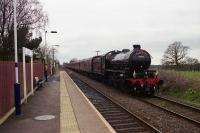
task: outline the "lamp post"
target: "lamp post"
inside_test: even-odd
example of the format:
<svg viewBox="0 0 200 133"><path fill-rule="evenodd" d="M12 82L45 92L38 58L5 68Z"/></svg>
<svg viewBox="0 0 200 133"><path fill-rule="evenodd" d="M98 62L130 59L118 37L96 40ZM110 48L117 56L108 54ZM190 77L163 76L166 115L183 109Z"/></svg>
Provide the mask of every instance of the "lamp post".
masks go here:
<svg viewBox="0 0 200 133"><path fill-rule="evenodd" d="M98 57L98 53L102 51L97 50L96 52Z"/></svg>
<svg viewBox="0 0 200 133"><path fill-rule="evenodd" d="M52 69L52 73L54 73L55 66L54 57L54 50L56 49L53 48L54 46L59 47L61 45L52 45L53 55L53 60L52 67L53 65Z"/></svg>
<svg viewBox="0 0 200 133"><path fill-rule="evenodd" d="M44 52L45 58L46 61L46 54L47 42L46 37L47 39L46 34L49 33L57 33L57 31L49 31L51 32L45 31L45 52L44 50L45 54Z"/></svg>
<svg viewBox="0 0 200 133"><path fill-rule="evenodd" d="M57 31L53 31L47 32L49 31L45 30L45 44L44 57L45 55L44 64L44 75L47 82L47 75L48 77L47 70L47 65L46 62L47 64L46 55L47 42L46 39L47 38L46 35L48 33L57 33Z"/></svg>
<svg viewBox="0 0 200 133"><path fill-rule="evenodd" d="M18 75L18 60L17 45L17 26L16 11L16 7L17 3L16 0L13 0L14 16L14 42L15 58L15 79L14 90L15 94L14 92L15 96L15 111L16 115L20 115L21 113L21 105L20 90L20 85Z"/></svg>

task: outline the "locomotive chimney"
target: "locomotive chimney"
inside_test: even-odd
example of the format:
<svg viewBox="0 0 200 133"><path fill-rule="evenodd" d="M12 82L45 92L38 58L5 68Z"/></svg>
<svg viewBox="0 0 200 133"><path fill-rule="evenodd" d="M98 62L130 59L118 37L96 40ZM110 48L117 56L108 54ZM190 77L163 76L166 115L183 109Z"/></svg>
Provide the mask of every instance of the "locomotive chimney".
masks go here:
<svg viewBox="0 0 200 133"><path fill-rule="evenodd" d="M142 47L138 44L134 44L133 46L134 50L138 50Z"/></svg>
<svg viewBox="0 0 200 133"><path fill-rule="evenodd" d="M125 53L129 52L131 50L127 49L122 49L122 52Z"/></svg>

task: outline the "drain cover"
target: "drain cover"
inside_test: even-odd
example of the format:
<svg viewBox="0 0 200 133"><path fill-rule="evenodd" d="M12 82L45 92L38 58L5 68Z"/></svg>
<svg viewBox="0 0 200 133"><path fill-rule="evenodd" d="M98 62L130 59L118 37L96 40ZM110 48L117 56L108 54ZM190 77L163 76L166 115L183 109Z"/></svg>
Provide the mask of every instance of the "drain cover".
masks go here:
<svg viewBox="0 0 200 133"><path fill-rule="evenodd" d="M46 120L50 120L55 118L55 116L51 115L41 115L43 116L38 116L33 119L37 120L44 121Z"/></svg>

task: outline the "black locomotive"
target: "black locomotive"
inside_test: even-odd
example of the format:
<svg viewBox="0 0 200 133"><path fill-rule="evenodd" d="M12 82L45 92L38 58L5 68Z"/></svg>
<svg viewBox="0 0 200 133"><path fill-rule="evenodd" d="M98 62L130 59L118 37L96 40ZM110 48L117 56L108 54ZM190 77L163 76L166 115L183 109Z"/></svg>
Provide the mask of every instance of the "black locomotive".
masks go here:
<svg viewBox="0 0 200 133"><path fill-rule="evenodd" d="M159 89L159 85L163 82L157 77L158 73L154 70L148 70L151 64L151 57L149 53L141 48L140 45L133 45L133 50L125 49L121 51L111 51L103 55L99 56L95 56L91 58L87 59L81 60L67 64L66 67L77 71L83 73L85 73L93 77L100 78L98 79L104 80L104 81L127 90L129 90L133 93L146 94L154 95L155 91Z"/></svg>

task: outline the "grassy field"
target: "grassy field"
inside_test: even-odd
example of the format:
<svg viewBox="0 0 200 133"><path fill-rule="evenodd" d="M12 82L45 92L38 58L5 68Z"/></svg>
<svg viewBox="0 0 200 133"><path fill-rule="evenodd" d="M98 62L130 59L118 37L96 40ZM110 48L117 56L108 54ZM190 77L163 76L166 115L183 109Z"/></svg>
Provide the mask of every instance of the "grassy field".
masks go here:
<svg viewBox="0 0 200 133"><path fill-rule="evenodd" d="M164 80L164 84L161 88L160 91L162 94L177 98L188 103L190 103L196 105L200 107L200 72L190 71L184 71L166 70L161 70L160 73L160 78Z"/></svg>
<svg viewBox="0 0 200 133"><path fill-rule="evenodd" d="M169 70L164 70L168 73L171 74L175 74L183 77L190 80L200 80L200 72L198 71L183 71Z"/></svg>

